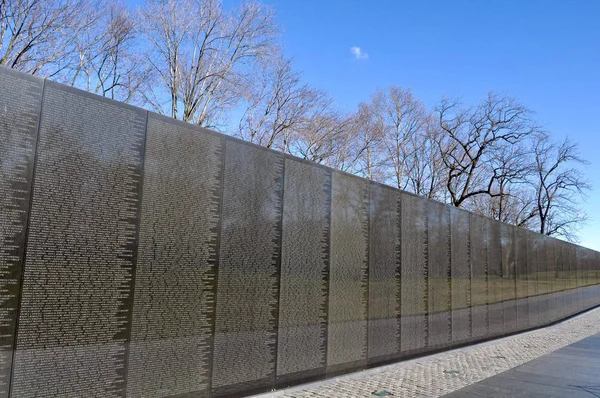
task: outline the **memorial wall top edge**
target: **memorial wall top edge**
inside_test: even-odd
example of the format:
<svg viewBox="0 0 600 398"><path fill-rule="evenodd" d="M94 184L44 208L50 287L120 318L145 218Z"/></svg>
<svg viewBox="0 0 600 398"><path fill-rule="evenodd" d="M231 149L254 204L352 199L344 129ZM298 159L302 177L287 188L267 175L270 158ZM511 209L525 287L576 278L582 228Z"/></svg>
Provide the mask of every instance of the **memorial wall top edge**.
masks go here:
<svg viewBox="0 0 600 398"><path fill-rule="evenodd" d="M212 130L201 127L138 107L92 93L73 87L19 71L4 66L0 66L0 74L42 83L46 81L47 86L65 91L88 98L116 105L122 106L140 113L147 113L149 118L179 125L206 134L218 137L228 141L237 142L260 150L270 152L282 156L286 159L297 161L329 170L332 175L335 173L367 181L371 184L380 186L385 189L391 189L403 195L421 198L425 200L443 204L448 207L470 215L483 218L498 223L513 226L509 224L480 215L468 210L452 206L448 204L414 194L386 184L374 181L370 181L362 177L343 171L342 171L289 154L283 154L279 151L272 149ZM598 253L600 253L593 250L576 244L552 237L541 235L548 239L567 243L576 247ZM542 235L536 232L525 230L533 234Z"/></svg>

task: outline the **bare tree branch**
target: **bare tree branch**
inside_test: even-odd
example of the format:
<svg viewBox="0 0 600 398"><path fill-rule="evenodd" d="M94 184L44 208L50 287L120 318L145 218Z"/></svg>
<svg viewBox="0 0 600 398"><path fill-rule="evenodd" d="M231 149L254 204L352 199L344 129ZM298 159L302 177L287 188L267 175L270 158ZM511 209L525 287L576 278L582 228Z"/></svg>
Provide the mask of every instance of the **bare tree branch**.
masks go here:
<svg viewBox="0 0 600 398"><path fill-rule="evenodd" d="M574 239L576 230L583 225L587 217L577 205L578 199L583 199L591 187L577 166L588 164L580 157L577 144L573 143L567 138L560 144L553 143L547 134L538 134L534 143L535 165L535 173L531 183L536 192L536 207L540 233L548 235L555 235L562 236L570 240Z"/></svg>
<svg viewBox="0 0 600 398"><path fill-rule="evenodd" d="M32 74L47 77L57 76L74 62L73 56L75 40L69 29L78 24L82 13L82 1L78 0L2 0L0 4L0 64Z"/></svg>
<svg viewBox="0 0 600 398"><path fill-rule="evenodd" d="M216 127L224 112L236 105L247 83L249 72L255 61L268 57L272 52L274 39L278 33L272 9L257 2L247 2L230 12L223 11L220 0L149 0L140 13L142 29L149 43L147 59L156 75L156 81L146 86L145 98L156 111L205 127Z"/></svg>

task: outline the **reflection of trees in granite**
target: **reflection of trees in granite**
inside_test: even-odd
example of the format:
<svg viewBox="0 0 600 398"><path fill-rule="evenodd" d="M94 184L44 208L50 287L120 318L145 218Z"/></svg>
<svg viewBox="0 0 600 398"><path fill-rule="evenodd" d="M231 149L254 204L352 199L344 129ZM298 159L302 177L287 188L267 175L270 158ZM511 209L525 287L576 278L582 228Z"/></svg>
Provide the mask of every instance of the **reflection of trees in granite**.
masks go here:
<svg viewBox="0 0 600 398"><path fill-rule="evenodd" d="M280 294L277 372L278 376L298 372L324 368L326 364L327 302L328 287L330 202L331 190L331 175L327 170L287 158L285 162L285 185L284 192L281 279Z"/></svg>
<svg viewBox="0 0 600 398"><path fill-rule="evenodd" d="M125 364L125 343L128 336L132 281L135 256L137 224L145 117L144 111L119 106L87 96L82 96L46 83L30 219L30 228L24 274L13 382L13 394L51 394L60 391L64 393L106 394L107 390L116 391L123 388L125 381L121 370ZM79 347L83 349L65 350L58 356L59 347ZM98 347L94 354L82 347ZM76 357L63 355L70 352Z"/></svg>
<svg viewBox="0 0 600 398"><path fill-rule="evenodd" d="M457 342L468 341L471 337L472 318L471 313L471 255L470 257L471 247L470 216L468 213L454 207L450 207L451 243L451 291L452 313L452 341Z"/></svg>
<svg viewBox="0 0 600 398"><path fill-rule="evenodd" d="M366 359L367 328L368 216L368 183L358 178L334 172L332 189L331 238L331 251L329 305L328 349L327 360L328 365L337 365Z"/></svg>
<svg viewBox="0 0 600 398"><path fill-rule="evenodd" d="M517 319L517 328L523 330L529 328L529 319L528 290L528 284L527 241L524 229L514 229L515 239L516 276Z"/></svg>
<svg viewBox="0 0 600 398"><path fill-rule="evenodd" d="M488 276L487 249L487 240L486 219L476 215L471 215L471 267L472 271L471 284L472 324L472 334L474 338L480 338L486 336L489 330L488 301L489 303Z"/></svg>
<svg viewBox="0 0 600 398"><path fill-rule="evenodd" d="M369 242L369 318L368 351L369 359L397 354L400 350L400 255L401 251L400 242L400 205L401 195L398 191L378 184L370 183L370 219Z"/></svg>
<svg viewBox="0 0 600 398"><path fill-rule="evenodd" d="M401 243L402 247L401 268L401 351L405 352L426 347L427 331L427 265L427 203L426 199L410 195L403 195L401 205Z"/></svg>
<svg viewBox="0 0 600 398"><path fill-rule="evenodd" d="M142 205L132 324L132 341L129 355L127 395L145 397L156 394L173 395L193 391L201 392L208 389L211 359L212 326L214 321L217 243L222 165L223 140L216 136L151 116L148 122Z"/></svg>
<svg viewBox="0 0 600 398"><path fill-rule="evenodd" d="M427 298L428 308L428 339L427 343L429 347L440 346L451 342L451 307L450 268L451 264L450 225L450 218L449 207L437 202L429 201L427 208L428 230L428 253Z"/></svg>
<svg viewBox="0 0 600 398"><path fill-rule="evenodd" d="M213 386L218 387L248 381L258 381L274 377L276 354L277 302L279 275L279 257L281 233L283 158L281 154L263 151L234 141L228 141L226 145L226 157L224 183L217 297L213 378Z"/></svg>
<svg viewBox="0 0 600 398"><path fill-rule="evenodd" d="M504 318L502 300L503 302L503 271L502 260L500 223L493 220L485 219L486 237L486 249L488 277L488 306L489 334L494 335L501 335L504 330Z"/></svg>
<svg viewBox="0 0 600 398"><path fill-rule="evenodd" d="M539 310L540 302L535 296L539 295L539 290L538 279L540 268L539 264L538 249L539 239L537 234L527 231L525 231L524 237L527 243L528 287L529 323L530 327L540 326Z"/></svg>
<svg viewBox="0 0 600 398"><path fill-rule="evenodd" d="M515 230L508 225L499 223L500 231L500 241L502 260L502 292L500 296L504 303L504 333L510 333L517 330L517 304L514 300L516 299L516 256L514 236Z"/></svg>

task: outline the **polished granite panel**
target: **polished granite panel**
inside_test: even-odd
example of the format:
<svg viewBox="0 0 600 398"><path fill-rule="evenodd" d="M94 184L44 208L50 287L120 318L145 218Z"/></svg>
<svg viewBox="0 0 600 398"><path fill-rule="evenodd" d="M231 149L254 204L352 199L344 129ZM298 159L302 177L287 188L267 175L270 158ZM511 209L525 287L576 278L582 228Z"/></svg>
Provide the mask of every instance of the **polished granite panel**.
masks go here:
<svg viewBox="0 0 600 398"><path fill-rule="evenodd" d="M400 352L400 212L401 208L400 195L397 190L374 183L370 183L369 270L369 293L368 352L369 360L380 358L392 358Z"/></svg>
<svg viewBox="0 0 600 398"><path fill-rule="evenodd" d="M592 275L589 264L589 253L587 249L581 248L581 258L582 268L584 276L584 286L589 286L592 282Z"/></svg>
<svg viewBox="0 0 600 398"><path fill-rule="evenodd" d="M577 284L576 261L576 256L574 247L567 245L564 250L565 256L565 272L567 272L567 276L566 287L568 293L565 297L565 303L567 315L571 315L577 312Z"/></svg>
<svg viewBox="0 0 600 398"><path fill-rule="evenodd" d="M504 324L504 333L511 333L517 331L517 325L516 276L516 247L514 238L515 230L510 226L506 224L499 224L500 228L500 239L502 258L502 292Z"/></svg>
<svg viewBox="0 0 600 398"><path fill-rule="evenodd" d="M579 291L581 296L580 303L580 312L585 308L587 302L585 294L588 281L587 273L585 267L584 252L585 252L583 248L577 248L577 254L578 268L580 277L579 281L582 288Z"/></svg>
<svg viewBox="0 0 600 398"><path fill-rule="evenodd" d="M516 296L517 318L517 329L524 330L529 328L529 308L528 299L529 291L527 253L527 237L525 229L517 229L514 231L515 235L515 247L516 269Z"/></svg>
<svg viewBox="0 0 600 398"><path fill-rule="evenodd" d="M586 249L586 262L588 273L588 285L593 285L597 283L596 271L594 269L593 263L594 257L594 252L588 249Z"/></svg>
<svg viewBox="0 0 600 398"><path fill-rule="evenodd" d="M12 396L123 396L126 382L127 343L131 326L131 309L138 242L137 229L139 218L145 129L147 112L110 101L47 81L45 85L25 261L12 384Z"/></svg>
<svg viewBox="0 0 600 398"><path fill-rule="evenodd" d="M574 253L574 267L576 276L576 280L577 286L581 288L585 286L585 279L584 272L582 266L582 252L581 248L575 248ZM581 311L584 307L583 294L582 295L583 289L577 289L576 308L577 312Z"/></svg>
<svg viewBox="0 0 600 398"><path fill-rule="evenodd" d="M332 181L331 218L331 251L329 299L327 367L345 366L351 364L367 363L367 322L368 286L368 258L369 186L366 181L353 176L334 172Z"/></svg>
<svg viewBox="0 0 600 398"><path fill-rule="evenodd" d="M561 278L563 282L564 289L563 290L563 300L564 304L563 311L563 316L567 316L570 315L571 304L569 296L570 296L571 284L570 264L569 251L569 244L563 243L561 250L561 259L560 263L561 271Z"/></svg>
<svg viewBox="0 0 600 398"><path fill-rule="evenodd" d="M529 231L523 231L527 242L527 254L528 276L527 282L528 296L529 318L529 327L536 327L540 326L540 316L539 312L540 310L538 293L539 295L538 284L538 269L539 265L538 248L540 238L538 234L535 234Z"/></svg>
<svg viewBox="0 0 600 398"><path fill-rule="evenodd" d="M551 294L549 295L548 304L548 318L550 322L556 321L559 317L559 315L562 305L560 302L561 298L559 294L557 294L560 290L558 289L559 285L555 248L552 244L550 238L546 238L545 245L547 268L547 276L550 287Z"/></svg>
<svg viewBox="0 0 600 398"><path fill-rule="evenodd" d="M554 281L554 290L557 295L557 301L558 309L556 314L559 319L566 316L566 307L565 294L566 284L565 267L566 263L565 254L565 250L566 242L557 242L557 243L553 250L556 273L556 277Z"/></svg>
<svg viewBox="0 0 600 398"><path fill-rule="evenodd" d="M427 300L428 306L428 348L448 346L451 341L452 312L451 307L451 246L450 236L451 236L449 207L438 202L430 201L428 205L428 276L427 280L428 292Z"/></svg>
<svg viewBox="0 0 600 398"><path fill-rule="evenodd" d="M198 396L206 395L210 387L210 377L216 284L217 254L224 147L224 139L186 125L150 114L147 130L138 254L135 278L135 291L127 379L127 397L145 397L163 395L174 395L193 392Z"/></svg>
<svg viewBox="0 0 600 398"><path fill-rule="evenodd" d="M331 173L326 169L288 158L285 162L281 279L279 302L279 325L277 363L277 376L280 380L292 377L325 375L327 338L327 303L329 279L329 245L331 186Z"/></svg>
<svg viewBox="0 0 600 398"><path fill-rule="evenodd" d="M504 278L503 271L500 223L495 221L486 220L486 229L488 277L488 296L489 336L503 335L504 331L504 315L503 311L504 291Z"/></svg>
<svg viewBox="0 0 600 398"><path fill-rule="evenodd" d="M427 345L427 314L428 310L427 299L427 285L426 281L427 271L427 213L427 200L422 198L407 194L402 194L401 227L401 316L401 352L406 353L424 349Z"/></svg>
<svg viewBox="0 0 600 398"><path fill-rule="evenodd" d="M452 342L457 343L468 341L471 337L471 249L470 214L455 207L450 207L451 225L451 276Z"/></svg>
<svg viewBox="0 0 600 398"><path fill-rule="evenodd" d="M490 221L477 215L471 215L471 282L472 326L472 335L476 340L487 336L489 332L489 323L488 304L490 300L488 286L487 242L487 223Z"/></svg>
<svg viewBox="0 0 600 398"><path fill-rule="evenodd" d="M548 258L548 252L546 246L546 237L537 234L535 238L534 254L537 260L537 283L538 304L539 324L545 324L550 321L549 312L549 306L550 294L552 290L552 281L549 274L548 265L549 265Z"/></svg>
<svg viewBox="0 0 600 398"><path fill-rule="evenodd" d="M276 371L277 323L280 270L282 203L284 157L279 153L268 151L236 141L227 140L225 147L225 164L223 182L222 210L217 283L215 328L212 375L212 388L215 395L239 393L254 388L267 388L274 384Z"/></svg>
<svg viewBox="0 0 600 398"><path fill-rule="evenodd" d="M20 284L25 248L26 230L28 220L35 155L42 98L43 80L16 72L1 67L0 75L0 287L0 397L8 397L20 290Z"/></svg>

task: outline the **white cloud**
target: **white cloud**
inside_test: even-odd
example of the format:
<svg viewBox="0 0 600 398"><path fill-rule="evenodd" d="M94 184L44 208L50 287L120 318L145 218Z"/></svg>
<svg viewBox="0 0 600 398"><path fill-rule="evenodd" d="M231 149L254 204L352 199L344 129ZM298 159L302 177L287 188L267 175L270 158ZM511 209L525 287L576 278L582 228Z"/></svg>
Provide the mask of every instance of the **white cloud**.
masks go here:
<svg viewBox="0 0 600 398"><path fill-rule="evenodd" d="M369 54L364 52L360 47L354 46L350 48L351 53L354 55L355 59L360 60L365 60L369 58Z"/></svg>

